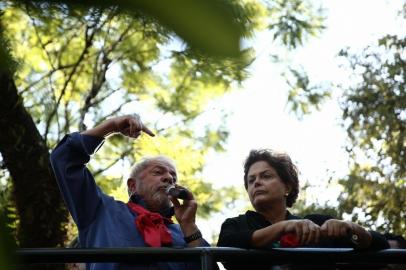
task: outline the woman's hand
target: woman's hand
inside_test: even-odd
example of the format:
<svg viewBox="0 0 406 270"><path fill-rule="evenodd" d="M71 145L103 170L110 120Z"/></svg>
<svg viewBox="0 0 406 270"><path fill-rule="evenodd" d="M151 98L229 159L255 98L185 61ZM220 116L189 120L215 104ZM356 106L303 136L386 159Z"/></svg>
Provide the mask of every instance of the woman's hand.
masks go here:
<svg viewBox="0 0 406 270"><path fill-rule="evenodd" d="M283 221L284 225L283 227L284 229L283 234L290 233L294 233L299 241L300 245L309 245L318 243L321 235L320 228L319 226L310 220L306 219L301 219L297 220L289 220Z"/></svg>
<svg viewBox="0 0 406 270"><path fill-rule="evenodd" d="M335 219L332 219L325 221L323 225L321 226L321 230L322 236L327 237L333 238L344 237L350 237L353 232L353 224L350 222Z"/></svg>
<svg viewBox="0 0 406 270"><path fill-rule="evenodd" d="M325 222L321 227L322 236L336 238L341 237L345 237L352 238L356 247L361 248L368 248L372 241L372 237L370 233L361 226L355 223L349 221L345 221L334 219L330 219ZM354 238L355 235L355 240Z"/></svg>
<svg viewBox="0 0 406 270"><path fill-rule="evenodd" d="M264 228L257 230L252 234L251 243L254 248L260 248L270 246L268 245L272 243L280 240L284 235L292 233L296 236L298 241L300 245L309 245L314 244L319 242L320 234L320 227L316 224L309 220L305 219L301 219L299 220L284 220L273 224Z"/></svg>

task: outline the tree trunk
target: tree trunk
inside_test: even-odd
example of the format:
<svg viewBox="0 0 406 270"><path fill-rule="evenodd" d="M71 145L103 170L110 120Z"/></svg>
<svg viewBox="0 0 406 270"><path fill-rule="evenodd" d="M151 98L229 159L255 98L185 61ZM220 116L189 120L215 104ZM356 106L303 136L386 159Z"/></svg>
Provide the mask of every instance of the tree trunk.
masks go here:
<svg viewBox="0 0 406 270"><path fill-rule="evenodd" d="M15 201L19 218L19 224L17 235L20 247L49 247L62 246L66 237L66 230L65 225L68 219L68 213L64 205L49 162L49 150L45 144L32 118L25 108L22 99L18 94L15 84L11 76L3 71L0 75L0 150L5 164L11 176L13 183L13 197Z"/></svg>

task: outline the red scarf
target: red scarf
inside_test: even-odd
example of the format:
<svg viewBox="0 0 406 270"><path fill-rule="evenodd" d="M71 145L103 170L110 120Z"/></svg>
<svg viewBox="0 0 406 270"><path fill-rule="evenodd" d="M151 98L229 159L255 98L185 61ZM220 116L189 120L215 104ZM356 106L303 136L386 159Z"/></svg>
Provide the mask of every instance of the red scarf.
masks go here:
<svg viewBox="0 0 406 270"><path fill-rule="evenodd" d="M173 224L172 219L163 217L160 214L149 211L137 204L132 202L128 202L127 205L132 211L138 215L135 220L135 224L144 240L147 245L151 247L155 247L168 246L172 244L172 240L171 235L168 229L164 224Z"/></svg>

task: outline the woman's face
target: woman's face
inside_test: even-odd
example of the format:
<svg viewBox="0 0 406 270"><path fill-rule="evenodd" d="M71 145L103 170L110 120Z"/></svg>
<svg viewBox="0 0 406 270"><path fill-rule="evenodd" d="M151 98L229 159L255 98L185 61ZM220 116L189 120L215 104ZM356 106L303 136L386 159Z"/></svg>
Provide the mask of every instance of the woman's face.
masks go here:
<svg viewBox="0 0 406 270"><path fill-rule="evenodd" d="M286 198L285 194L289 191L289 189L282 180L277 173L276 170L265 161L259 161L253 164L252 164L248 171L247 176L247 190L251 203L254 207L256 209L266 208L270 206L279 204L286 205Z"/></svg>

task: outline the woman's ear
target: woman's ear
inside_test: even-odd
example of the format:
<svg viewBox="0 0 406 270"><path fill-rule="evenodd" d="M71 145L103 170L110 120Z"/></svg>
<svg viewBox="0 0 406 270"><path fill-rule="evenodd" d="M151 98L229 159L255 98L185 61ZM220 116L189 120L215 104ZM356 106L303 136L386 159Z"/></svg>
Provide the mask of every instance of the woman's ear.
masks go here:
<svg viewBox="0 0 406 270"><path fill-rule="evenodd" d="M285 195L286 197L291 193L292 189L290 185L286 185L285 191Z"/></svg>

